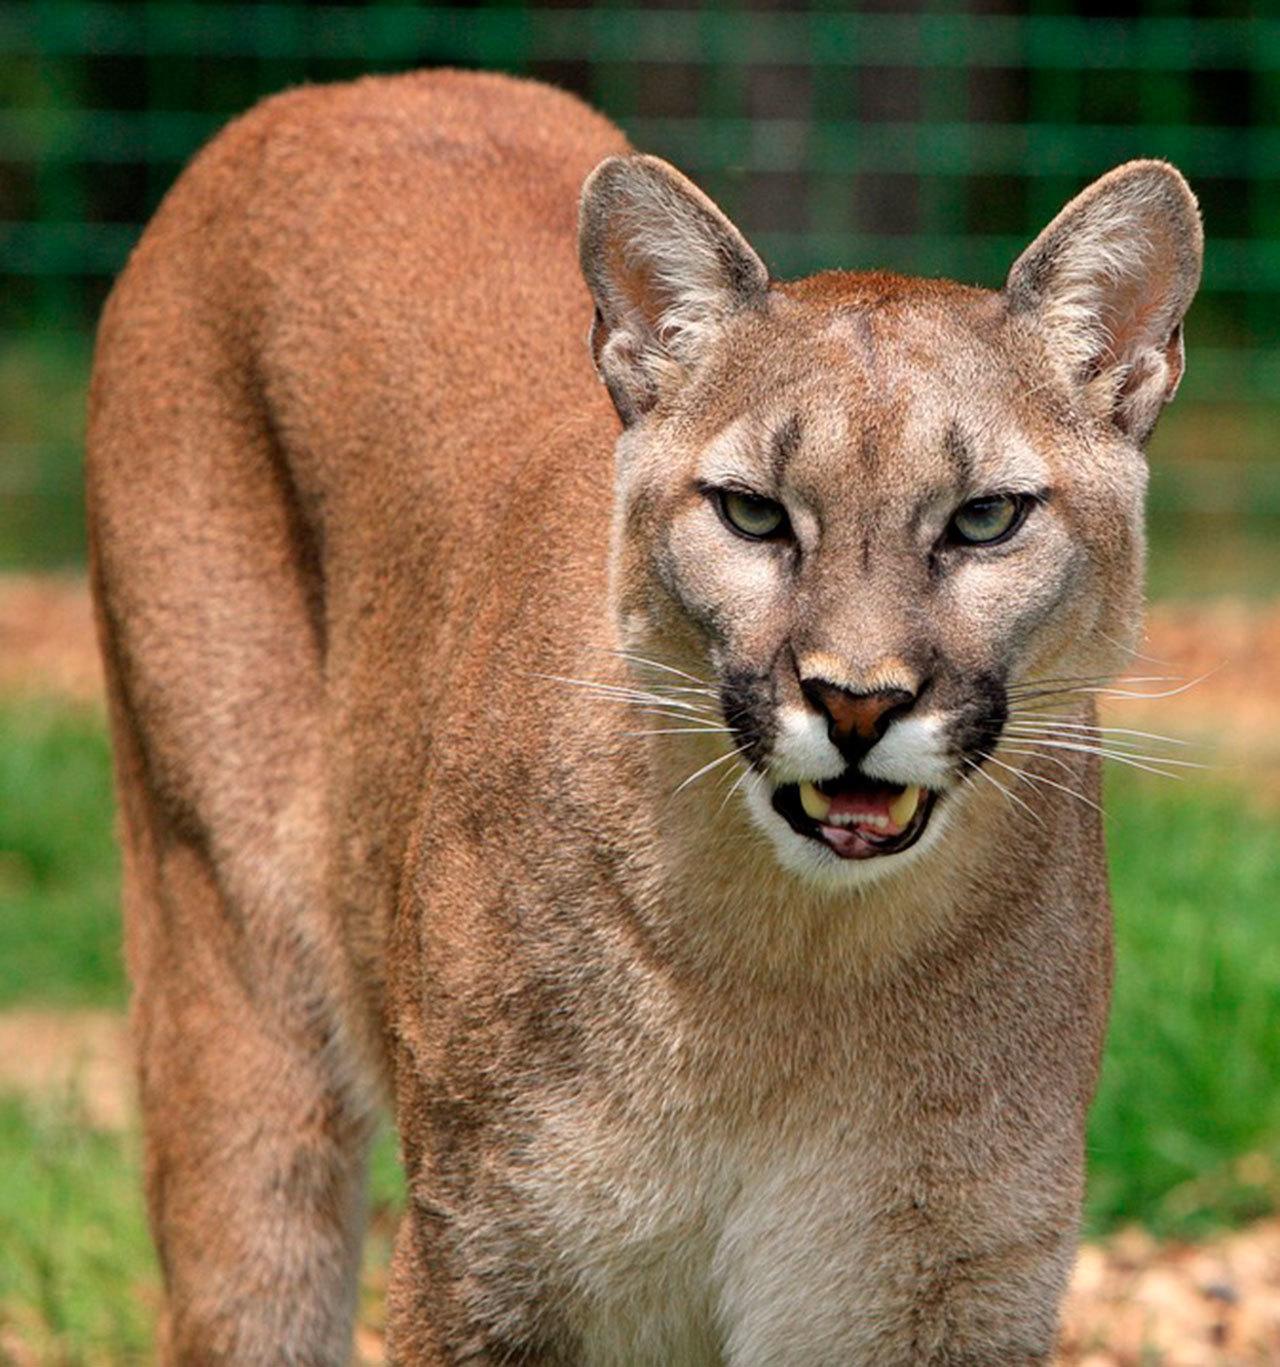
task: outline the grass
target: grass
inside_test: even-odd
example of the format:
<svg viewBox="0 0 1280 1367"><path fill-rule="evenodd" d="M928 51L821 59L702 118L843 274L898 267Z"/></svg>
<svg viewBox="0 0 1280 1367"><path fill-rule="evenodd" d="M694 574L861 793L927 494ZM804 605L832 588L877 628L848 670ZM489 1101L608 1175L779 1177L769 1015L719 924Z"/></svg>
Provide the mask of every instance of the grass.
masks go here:
<svg viewBox="0 0 1280 1367"><path fill-rule="evenodd" d="M0 1007L24 1000L58 1006L123 1005L124 985L119 943L118 860L113 830L109 749L101 716L89 708L72 709L49 702L37 701L0 705Z"/></svg>
<svg viewBox="0 0 1280 1367"><path fill-rule="evenodd" d="M0 1361L6 1360L6 1337L18 1341L38 1362L115 1363L139 1360L149 1346L159 1278L143 1218L135 1138L95 1132L84 1123L74 1096L61 1096L30 1105L11 1097L0 1100L0 1244L6 1251L0 1262Z"/></svg>
<svg viewBox="0 0 1280 1367"><path fill-rule="evenodd" d="M1101 1085L1090 1122L1090 1221L1098 1230L1139 1219L1157 1233L1188 1234L1278 1208L1280 1178L1272 1170L1280 1154L1280 943L1274 924L1280 893L1275 813L1251 811L1240 789L1205 784L1169 783L1110 775L1108 824L1117 937L1115 999Z"/></svg>
<svg viewBox="0 0 1280 1367"><path fill-rule="evenodd" d="M1111 1029L1100 1091L1091 1116L1087 1228L1096 1235L1137 1220L1161 1235L1192 1235L1280 1208L1280 943L1273 921L1280 899L1274 813L1251 808L1242 788L1205 782L1168 783L1125 772L1109 776L1108 825L1117 929L1117 975ZM131 1361L146 1342L157 1276L142 1224L136 1136L94 1133L70 1096L0 1103L0 1362L8 1333L35 1347L39 1361ZM59 1006L122 1003L108 750L98 714L32 702L0 704L0 1005ZM374 1160L374 1223L363 1304L366 1322L375 1322L401 1185L392 1142L384 1135Z"/></svg>
<svg viewBox="0 0 1280 1367"><path fill-rule="evenodd" d="M160 1299L159 1270L146 1228L142 1203L140 1142L136 1133L103 1133L89 1127L74 1092L33 1102L0 1096L0 1303L0 1362L9 1362L9 1345L21 1343L24 1361L65 1364L120 1364L149 1360L152 1329ZM375 1145L370 1180L370 1235L366 1246L361 1322L380 1326L382 1296L400 1202L401 1178L393 1137L384 1131Z"/></svg>

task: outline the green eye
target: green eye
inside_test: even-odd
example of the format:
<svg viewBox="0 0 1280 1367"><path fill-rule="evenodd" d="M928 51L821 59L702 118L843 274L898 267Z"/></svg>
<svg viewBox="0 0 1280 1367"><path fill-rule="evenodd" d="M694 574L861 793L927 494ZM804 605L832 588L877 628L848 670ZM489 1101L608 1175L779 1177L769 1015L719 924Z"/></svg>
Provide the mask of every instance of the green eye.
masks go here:
<svg viewBox="0 0 1280 1367"><path fill-rule="evenodd" d="M1006 494L996 494L972 500L964 505L954 515L949 526L953 539L963 544L982 545L994 544L1011 535L1022 522L1026 509L1026 500L1019 496Z"/></svg>
<svg viewBox="0 0 1280 1367"><path fill-rule="evenodd" d="M717 495L720 512L731 528L743 536L753 539L768 539L785 533L789 526L786 512L780 504L770 499L728 490L720 490Z"/></svg>

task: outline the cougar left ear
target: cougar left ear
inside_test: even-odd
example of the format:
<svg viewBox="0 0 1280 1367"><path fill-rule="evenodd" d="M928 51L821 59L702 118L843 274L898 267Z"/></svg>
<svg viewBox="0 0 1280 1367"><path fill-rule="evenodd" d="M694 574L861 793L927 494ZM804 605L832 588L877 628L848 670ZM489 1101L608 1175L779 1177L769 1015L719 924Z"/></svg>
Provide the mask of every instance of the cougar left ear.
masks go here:
<svg viewBox="0 0 1280 1367"><path fill-rule="evenodd" d="M597 305L590 343L595 364L625 424L631 424L654 405L663 386L681 377L719 326L737 311L762 302L769 284L766 268L736 228L709 198L672 167L654 156L633 155L606 159L587 178L581 197L579 245L581 268Z"/></svg>
<svg viewBox="0 0 1280 1367"><path fill-rule="evenodd" d="M1031 317L1042 332L1053 364L1068 381L1083 388L1086 404L1100 416L1108 416L1138 444L1147 439L1164 404L1174 397L1184 368L1182 320L1199 284L1203 251L1203 235L1196 200L1182 175L1166 162L1136 161L1118 167L1073 199L1015 262L1004 289L1011 312Z"/></svg>

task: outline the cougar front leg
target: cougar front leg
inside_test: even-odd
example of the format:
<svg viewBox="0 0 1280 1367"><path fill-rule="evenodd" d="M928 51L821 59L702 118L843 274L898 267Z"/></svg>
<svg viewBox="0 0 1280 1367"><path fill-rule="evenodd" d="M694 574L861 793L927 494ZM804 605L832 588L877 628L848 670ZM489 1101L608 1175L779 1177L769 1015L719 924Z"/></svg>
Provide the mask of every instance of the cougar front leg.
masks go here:
<svg viewBox="0 0 1280 1367"><path fill-rule="evenodd" d="M252 934L242 908L227 905L201 852L174 838L150 867L135 868L129 893L130 952L136 985L133 1020L139 1061L150 1221L161 1259L167 1304L159 1342L162 1362L198 1364L342 1364L348 1362L363 1225L363 1179L370 1124L336 1078L339 1044L317 966L302 948Z"/></svg>

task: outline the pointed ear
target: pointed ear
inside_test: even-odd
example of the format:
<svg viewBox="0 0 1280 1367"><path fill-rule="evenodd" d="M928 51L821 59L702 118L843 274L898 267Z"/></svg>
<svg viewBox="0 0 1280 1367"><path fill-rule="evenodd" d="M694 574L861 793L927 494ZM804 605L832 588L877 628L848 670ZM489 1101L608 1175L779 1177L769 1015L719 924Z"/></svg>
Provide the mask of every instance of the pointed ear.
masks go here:
<svg viewBox="0 0 1280 1367"><path fill-rule="evenodd" d="M671 166L654 156L633 155L606 159L587 178L581 197L579 247L581 267L597 306L590 341L596 366L625 425L633 423L654 405L662 388L695 363L710 337L732 314L763 302L768 286L767 269L736 228L706 196Z"/></svg>
<svg viewBox="0 0 1280 1367"><path fill-rule="evenodd" d="M1137 443L1146 441L1164 404L1174 397L1183 371L1182 320L1199 283L1204 240L1196 200L1182 175L1166 162L1137 160L1114 169L1072 200L1014 264L1004 290L1011 312L1032 318L1046 339L1052 361L1068 381L1083 388L1086 404L1100 416L1108 416Z"/></svg>

